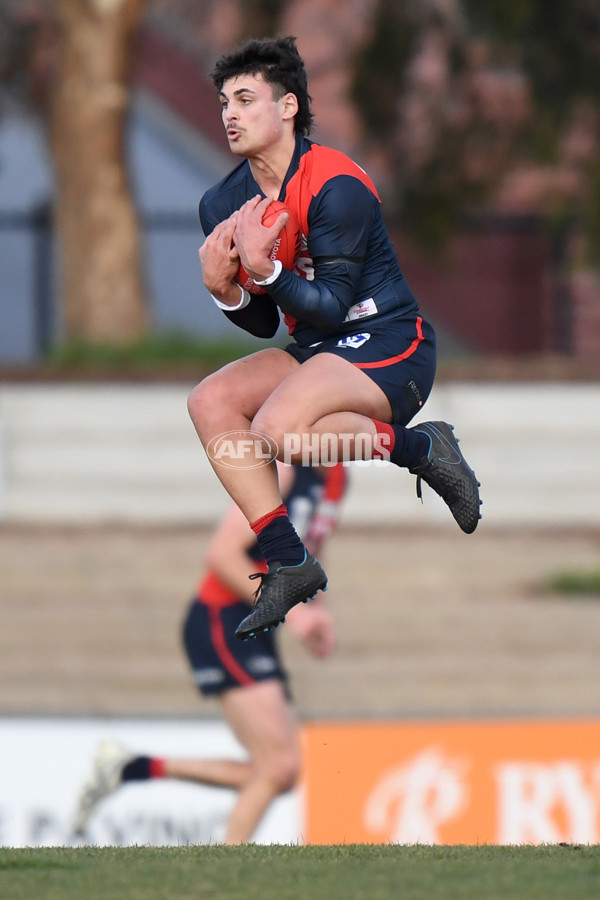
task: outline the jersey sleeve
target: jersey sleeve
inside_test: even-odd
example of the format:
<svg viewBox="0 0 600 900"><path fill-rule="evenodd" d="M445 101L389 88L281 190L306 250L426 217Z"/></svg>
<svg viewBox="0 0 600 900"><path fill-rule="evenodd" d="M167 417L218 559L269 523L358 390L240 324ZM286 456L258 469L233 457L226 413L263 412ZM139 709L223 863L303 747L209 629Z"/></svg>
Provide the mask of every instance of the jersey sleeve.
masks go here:
<svg viewBox="0 0 600 900"><path fill-rule="evenodd" d="M267 294L253 294L249 304L242 309L231 312L225 311L225 315L232 323L253 335L262 338L270 338L274 336L278 329L280 322L279 310L273 298Z"/></svg>
<svg viewBox="0 0 600 900"><path fill-rule="evenodd" d="M284 313L324 331L334 330L344 321L349 309L357 301L356 291L365 257L374 211L379 202L366 185L353 175L340 175L328 180L311 203L309 211L308 248L314 265L314 280L310 281L284 269L270 288L270 294Z"/></svg>

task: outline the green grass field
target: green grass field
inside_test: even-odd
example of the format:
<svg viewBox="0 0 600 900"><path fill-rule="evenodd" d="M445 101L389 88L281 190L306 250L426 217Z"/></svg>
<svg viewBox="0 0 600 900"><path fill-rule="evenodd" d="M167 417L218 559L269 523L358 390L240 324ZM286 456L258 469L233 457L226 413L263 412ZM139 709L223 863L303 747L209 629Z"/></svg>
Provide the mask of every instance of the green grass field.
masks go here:
<svg viewBox="0 0 600 900"><path fill-rule="evenodd" d="M379 900L467 900L598 900L600 896L600 846L559 845L538 847L349 845L341 846L246 846L241 847L131 848L88 848L0 849L0 897L4 900L155 900L195 900L207 898L218 900L284 900L301 897L310 900Z"/></svg>

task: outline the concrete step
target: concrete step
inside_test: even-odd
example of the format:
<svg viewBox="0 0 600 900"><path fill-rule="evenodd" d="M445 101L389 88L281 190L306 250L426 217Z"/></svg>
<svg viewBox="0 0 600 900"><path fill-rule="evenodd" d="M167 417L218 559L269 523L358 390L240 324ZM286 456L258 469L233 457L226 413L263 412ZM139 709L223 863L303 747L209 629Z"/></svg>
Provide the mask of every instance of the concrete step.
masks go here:
<svg viewBox="0 0 600 900"><path fill-rule="evenodd" d="M212 524L229 503L203 452L186 410L187 388L181 385L77 384L22 384L0 386L0 520L7 522L89 523L114 521ZM454 423L464 454L482 482L484 522L492 524L570 525L600 525L600 470L597 464L600 444L600 386L593 384L492 384L449 383L437 385L418 421L441 419ZM352 464L352 488L345 506L345 523L434 523L456 528L443 502L425 485L423 505L415 497L415 477L386 463Z"/></svg>

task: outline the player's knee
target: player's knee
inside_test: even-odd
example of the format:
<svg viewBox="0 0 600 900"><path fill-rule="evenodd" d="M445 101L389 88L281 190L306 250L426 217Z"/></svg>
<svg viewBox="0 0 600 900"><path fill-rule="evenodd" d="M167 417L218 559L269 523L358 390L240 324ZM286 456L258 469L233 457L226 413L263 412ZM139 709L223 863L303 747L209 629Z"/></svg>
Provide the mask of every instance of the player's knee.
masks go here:
<svg viewBox="0 0 600 900"><path fill-rule="evenodd" d="M223 414L223 410L227 408L227 392L218 372L202 380L190 393L187 404L189 414L201 437L204 428L211 429L211 425L215 420L220 420Z"/></svg>
<svg viewBox="0 0 600 900"><path fill-rule="evenodd" d="M191 418L194 423L201 418L201 413L203 406L203 398L206 392L205 382L203 380L193 388L188 397L187 404L188 412Z"/></svg>
<svg viewBox="0 0 600 900"><path fill-rule="evenodd" d="M251 425L252 431L262 434L266 434L282 449L286 436L290 429L286 422L279 417L270 413L269 411L259 410L253 420Z"/></svg>
<svg viewBox="0 0 600 900"><path fill-rule="evenodd" d="M297 782L300 774L300 757L298 752L293 748L279 752L271 761L269 769L269 777L273 785L275 792L279 794L293 789Z"/></svg>

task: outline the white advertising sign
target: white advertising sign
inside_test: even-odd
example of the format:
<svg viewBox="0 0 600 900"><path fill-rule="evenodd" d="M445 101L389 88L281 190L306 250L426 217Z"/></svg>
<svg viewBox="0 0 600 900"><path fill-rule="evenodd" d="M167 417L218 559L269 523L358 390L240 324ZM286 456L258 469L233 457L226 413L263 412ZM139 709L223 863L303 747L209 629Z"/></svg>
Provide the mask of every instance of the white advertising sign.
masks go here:
<svg viewBox="0 0 600 900"><path fill-rule="evenodd" d="M223 723L206 721L95 719L32 719L0 718L0 846L16 847L57 846L82 844L71 836L73 817L80 789L88 774L96 748L105 739L115 740L137 754L151 756L244 758L244 751ZM163 779L129 783L101 802L90 820L89 835L85 842L101 846L214 844L221 841L227 817L235 799L234 791ZM268 811L255 836L257 843L300 843L302 827L299 792L291 792L277 799Z"/></svg>

